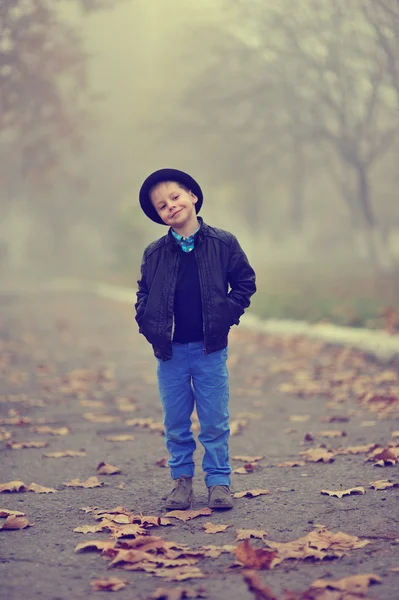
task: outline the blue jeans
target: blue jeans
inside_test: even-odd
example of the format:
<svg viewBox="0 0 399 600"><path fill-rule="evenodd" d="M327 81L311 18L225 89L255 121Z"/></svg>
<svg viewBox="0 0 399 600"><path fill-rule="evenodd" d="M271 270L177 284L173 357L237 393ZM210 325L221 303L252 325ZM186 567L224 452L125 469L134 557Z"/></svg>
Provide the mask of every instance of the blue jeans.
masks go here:
<svg viewBox="0 0 399 600"><path fill-rule="evenodd" d="M196 445L191 428L191 417L195 403L201 430L198 438L205 450L202 466L207 487L218 485L230 485L230 472L228 442L230 433L228 404L229 398L228 373L226 364L227 356L227 348L205 355L203 342L193 342L186 344L173 343L173 356L171 360L165 361L158 360L157 374L159 391L164 413L166 445L171 457L168 462L173 480L185 475L193 477L195 468L193 457Z"/></svg>

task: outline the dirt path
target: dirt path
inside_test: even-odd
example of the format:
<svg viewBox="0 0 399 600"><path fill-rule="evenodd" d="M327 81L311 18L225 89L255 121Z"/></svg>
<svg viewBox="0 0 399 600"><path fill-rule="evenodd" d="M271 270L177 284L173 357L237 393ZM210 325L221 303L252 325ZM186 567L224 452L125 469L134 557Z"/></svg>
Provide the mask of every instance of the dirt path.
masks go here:
<svg viewBox="0 0 399 600"><path fill-rule="evenodd" d="M236 499L233 512L215 512L185 522L172 517L170 525L151 526L133 515L165 516L161 498L170 488L169 470L155 464L166 455L160 425L162 415L156 389L155 362L150 348L136 330L131 307L81 294L48 294L30 296L0 295L1 484L20 480L27 486L33 482L57 491L46 493L0 493L0 508L24 512L33 526L14 531L1 531L1 599L66 600L96 596L89 584L99 578L118 577L129 584L116 594L119 599L148 599L158 587L197 589L196 595L179 597L202 597L201 586L211 599L249 600L257 597L245 584L241 565L256 566L244 545L237 561L230 546L239 546L236 529L266 531L262 539L250 539L252 549L276 550L272 542L292 542L312 532L318 532L317 550L325 560L304 559L305 550L296 548L297 559L285 560L270 570L256 570L263 586L267 585L278 599L284 598L284 589L296 592L291 598L324 598L320 595L302 595L317 578L337 580L352 575L373 573L382 579L365 594L383 600L398 598L399 573L389 570L399 566L399 488L372 490L369 483L386 478L399 483L395 432L399 429L399 376L394 367L381 366L362 355L314 341L281 339L236 329L230 340L231 410L232 419L231 456L265 457L258 461L232 459L233 470L251 463L246 474L233 474L232 492L267 489L271 494ZM75 533L77 527L102 523L97 511L125 507L125 521L133 521L149 534L197 550L197 563L186 567L188 552L180 551L181 573L191 567L192 577L177 583L144 571L107 568L119 549L114 547L106 561L98 552L75 553L75 546L87 540L113 541L123 523L109 520L110 526L99 533ZM203 452L197 448L194 510L206 508L206 494L200 465ZM105 485L89 489L64 486L78 477L82 482L95 475ZM366 493L339 498L320 494L321 490L343 491L360 485ZM119 468L122 473L102 476L95 471L101 461ZM311 462L313 453L299 454L325 444L323 462ZM230 547L216 558L199 549L209 545ZM13 442L48 442L43 448L9 448ZM205 523L230 526L223 532L208 535L203 528ZM337 558L342 539L333 536L340 532L350 535L343 558ZM43 454L73 450L83 455L51 459ZM160 549L151 568L162 572L165 551ZM278 467L281 462L303 460L299 467ZM105 438L120 435L135 436L127 441L110 441ZM294 548L278 548L276 559ZM354 454L336 450L343 447L362 453ZM137 536L119 539L130 544ZM378 444L371 461L371 444ZM177 574L171 562L167 572ZM196 568L205 576L194 578ZM81 507L98 507L88 513ZM381 456L383 467L374 466ZM35 429L44 425L54 431Z"/></svg>

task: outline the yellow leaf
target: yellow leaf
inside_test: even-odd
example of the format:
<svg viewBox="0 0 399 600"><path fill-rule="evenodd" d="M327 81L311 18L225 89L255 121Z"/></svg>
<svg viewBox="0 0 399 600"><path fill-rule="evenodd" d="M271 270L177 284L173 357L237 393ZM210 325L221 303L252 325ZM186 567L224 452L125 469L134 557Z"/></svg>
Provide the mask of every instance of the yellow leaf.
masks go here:
<svg viewBox="0 0 399 600"><path fill-rule="evenodd" d="M12 493L13 492L25 492L26 488L25 484L21 481L11 481L11 482L0 484L0 493L8 492Z"/></svg>
<svg viewBox="0 0 399 600"><path fill-rule="evenodd" d="M204 530L205 528L205 533L209 534L220 533L218 532L223 532L231 525L217 525L210 522L208 522L203 525Z"/></svg>
<svg viewBox="0 0 399 600"><path fill-rule="evenodd" d="M266 536L268 536L268 533L266 531L262 530L240 529L236 529L236 541L239 541L247 539L254 538L262 539Z"/></svg>
<svg viewBox="0 0 399 600"><path fill-rule="evenodd" d="M93 476L87 479L87 480L82 482L79 478L69 481L71 482L65 482L62 484L68 487L77 487L88 488L101 487L105 484L104 483L100 481L97 477Z"/></svg>
<svg viewBox="0 0 399 600"><path fill-rule="evenodd" d="M253 462L257 462L263 459L265 457L263 456L233 456L232 459L235 460L242 461L248 463Z"/></svg>
<svg viewBox="0 0 399 600"><path fill-rule="evenodd" d="M97 467L96 472L101 475L108 475L117 474L121 473L121 469L117 467L111 465L104 462L101 462Z"/></svg>
<svg viewBox="0 0 399 600"><path fill-rule="evenodd" d="M255 489L251 490L248 490L234 493L233 496L234 498L251 497L256 497L262 495L270 495L271 493L269 490L265 489Z"/></svg>
<svg viewBox="0 0 399 600"><path fill-rule="evenodd" d="M20 516L10 515L3 524L1 528L3 530L19 530L33 525L35 523L30 523L27 518Z"/></svg>
<svg viewBox="0 0 399 600"><path fill-rule="evenodd" d="M11 441L6 444L8 448L14 449L37 448L41 448L45 447L49 445L48 442L42 441L37 441L17 442L13 442Z"/></svg>
<svg viewBox="0 0 399 600"><path fill-rule="evenodd" d="M109 441L119 442L128 441L132 441L135 439L135 435L122 434L120 435L115 435L105 436L104 440Z"/></svg>
<svg viewBox="0 0 399 600"><path fill-rule="evenodd" d="M118 591L126 587L129 582L121 580L120 578L114 577L109 578L105 578L96 580L90 583L92 591Z"/></svg>
<svg viewBox="0 0 399 600"><path fill-rule="evenodd" d="M340 491L321 490L321 494L325 495L334 496L340 498L347 495L362 495L366 492L365 491L364 487L359 486L354 488L349 489Z"/></svg>
<svg viewBox="0 0 399 600"><path fill-rule="evenodd" d="M86 456L86 452L85 451L81 451L67 450L68 451L64 451L48 453L43 454L44 457L51 458L77 457Z"/></svg>
<svg viewBox="0 0 399 600"><path fill-rule="evenodd" d="M200 516L207 516L212 514L212 510L209 508L205 508L197 510L173 510L165 514L166 517L173 517L183 521L187 521Z"/></svg>
<svg viewBox="0 0 399 600"><path fill-rule="evenodd" d="M43 493L56 493L57 491L56 489L50 488L45 487L35 483L31 483L28 487L27 485L26 491L29 491L40 494Z"/></svg>
<svg viewBox="0 0 399 600"><path fill-rule="evenodd" d="M380 490L384 490L389 488L398 487L399 487L399 483L393 483L389 480L375 480L377 481L370 482L370 485L371 489Z"/></svg>

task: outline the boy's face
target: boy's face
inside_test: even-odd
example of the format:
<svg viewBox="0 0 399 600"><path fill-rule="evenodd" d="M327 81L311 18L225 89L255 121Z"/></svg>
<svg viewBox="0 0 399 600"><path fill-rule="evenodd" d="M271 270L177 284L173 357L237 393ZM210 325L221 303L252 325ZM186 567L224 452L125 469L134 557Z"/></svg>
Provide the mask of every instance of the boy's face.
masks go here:
<svg viewBox="0 0 399 600"><path fill-rule="evenodd" d="M164 223L172 227L176 232L186 229L192 224L197 223L197 218L195 209L195 205L198 199L192 192L185 189L177 182L161 182L150 191L150 198L158 214Z"/></svg>

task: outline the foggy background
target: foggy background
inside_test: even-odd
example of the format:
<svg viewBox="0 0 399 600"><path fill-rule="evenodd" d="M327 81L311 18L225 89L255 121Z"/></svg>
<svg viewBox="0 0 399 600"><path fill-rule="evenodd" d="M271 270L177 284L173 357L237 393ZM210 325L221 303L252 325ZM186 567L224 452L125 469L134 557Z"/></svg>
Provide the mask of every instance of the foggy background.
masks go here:
<svg viewBox="0 0 399 600"><path fill-rule="evenodd" d="M399 0L250 0L73 0L0 0L0 280L69 276L95 279L135 286L144 245L166 233L166 229L149 221L138 206L138 191L147 174L161 167L184 169L199 181L204 193L203 218L208 223L234 232L257 270L259 289L252 306L263 316L328 319L354 325L384 326L387 315L397 315L399 304Z"/></svg>

